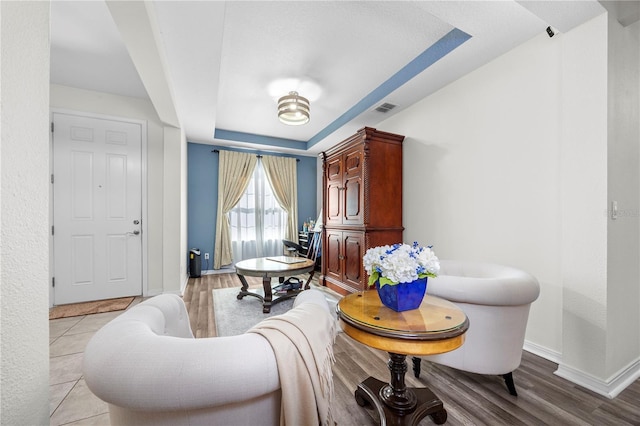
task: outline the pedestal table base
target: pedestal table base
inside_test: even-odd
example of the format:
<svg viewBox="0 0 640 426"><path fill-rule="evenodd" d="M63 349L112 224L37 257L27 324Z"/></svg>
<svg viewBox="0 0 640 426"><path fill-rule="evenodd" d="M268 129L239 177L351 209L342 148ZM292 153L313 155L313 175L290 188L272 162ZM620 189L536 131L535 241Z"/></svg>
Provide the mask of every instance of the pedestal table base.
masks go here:
<svg viewBox="0 0 640 426"><path fill-rule="evenodd" d="M404 378L407 368L405 355L389 353L390 359L388 364L391 375L391 382L387 383L372 377L368 378L359 384L355 392L356 402L361 406L368 408L375 408L380 419L380 426L393 425L416 425L427 416L431 416L435 424L442 424L446 422L447 414L440 399L429 388L405 388Z"/></svg>

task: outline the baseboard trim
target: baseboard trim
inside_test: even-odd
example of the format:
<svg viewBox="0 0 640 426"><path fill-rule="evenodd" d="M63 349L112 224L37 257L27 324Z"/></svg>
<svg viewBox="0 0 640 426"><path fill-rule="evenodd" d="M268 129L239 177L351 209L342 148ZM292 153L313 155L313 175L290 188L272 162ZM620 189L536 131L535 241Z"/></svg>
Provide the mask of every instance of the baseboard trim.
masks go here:
<svg viewBox="0 0 640 426"><path fill-rule="evenodd" d="M227 273L234 273L236 272L235 267L231 266L232 267L224 267L220 269L216 270L204 270L200 273L203 275L209 275Z"/></svg>
<svg viewBox="0 0 640 426"><path fill-rule="evenodd" d="M562 354L558 352L537 344L525 340L523 349L527 351L557 364L561 363Z"/></svg>
<svg viewBox="0 0 640 426"><path fill-rule="evenodd" d="M162 289L153 289L149 291L148 291L145 297L150 298L148 297L153 297L158 295L163 294L163 293Z"/></svg>
<svg viewBox="0 0 640 426"><path fill-rule="evenodd" d="M538 356L558 364L558 367L554 374L567 380L579 386L583 387L608 398L613 399L627 387L640 377L640 357L611 376L608 380L603 380L583 371L573 368L562 363L562 354L531 342L525 341L523 349Z"/></svg>
<svg viewBox="0 0 640 426"><path fill-rule="evenodd" d="M608 380L603 380L593 376L585 372L566 365L560 364L558 369L553 373L576 384L608 398L613 399L628 386L640 377L640 358L634 361L627 366L611 376Z"/></svg>
<svg viewBox="0 0 640 426"><path fill-rule="evenodd" d="M186 290L186 287L188 283L189 277L188 275L185 275L184 279L181 285L179 293L180 296L183 296Z"/></svg>
<svg viewBox="0 0 640 426"><path fill-rule="evenodd" d="M236 272L235 267L231 266L233 267L224 267L220 269L215 270L202 270L200 276L209 275L221 274L226 273L234 273ZM196 277L188 277L191 278L198 278Z"/></svg>

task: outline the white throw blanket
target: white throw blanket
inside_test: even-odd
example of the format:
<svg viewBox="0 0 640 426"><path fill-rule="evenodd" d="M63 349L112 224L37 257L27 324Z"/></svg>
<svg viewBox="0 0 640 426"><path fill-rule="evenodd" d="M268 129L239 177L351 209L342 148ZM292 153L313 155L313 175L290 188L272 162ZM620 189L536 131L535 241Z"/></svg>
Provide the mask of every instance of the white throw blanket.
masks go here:
<svg viewBox="0 0 640 426"><path fill-rule="evenodd" d="M266 319L248 331L259 334L266 338L273 348L278 368L282 394L281 415L280 426L302 425L334 425L331 409L333 394L333 386L332 365L335 361L333 354L333 345L335 338L335 321L326 309L312 303L303 303L305 309L294 309L284 314Z"/></svg>

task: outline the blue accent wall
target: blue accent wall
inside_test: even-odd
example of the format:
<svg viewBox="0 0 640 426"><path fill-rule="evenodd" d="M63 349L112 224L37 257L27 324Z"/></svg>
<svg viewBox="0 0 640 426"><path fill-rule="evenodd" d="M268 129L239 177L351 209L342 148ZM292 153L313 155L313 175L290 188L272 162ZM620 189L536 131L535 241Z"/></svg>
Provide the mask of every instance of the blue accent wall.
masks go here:
<svg viewBox="0 0 640 426"><path fill-rule="evenodd" d="M215 239L215 230L217 217L218 173L219 155L211 151L215 149L222 150L231 150L248 152L244 150L194 143L189 142L187 146L188 164L188 249L197 248L201 250L202 270L212 270ZM302 225L305 219L311 217L316 220L319 213L319 208L316 204L317 178L317 157L293 156L301 161L297 162L298 194L298 228L302 230ZM250 153L279 156L292 156L269 152L252 151ZM208 264L204 257L204 253L210 253Z"/></svg>

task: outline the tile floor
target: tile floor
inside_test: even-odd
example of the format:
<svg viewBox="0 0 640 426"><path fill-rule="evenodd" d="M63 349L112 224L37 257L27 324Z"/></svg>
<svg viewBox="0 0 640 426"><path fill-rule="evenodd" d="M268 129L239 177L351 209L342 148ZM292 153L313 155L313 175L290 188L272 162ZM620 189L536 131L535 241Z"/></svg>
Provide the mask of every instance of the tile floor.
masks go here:
<svg viewBox="0 0 640 426"><path fill-rule="evenodd" d="M50 426L68 425L97 426L109 425L109 418L107 404L100 400L91 393L86 384L82 375L82 363L84 349L89 340L98 329L124 311L105 313L59 319L49 320L50 336ZM140 302L142 298L136 298L128 308Z"/></svg>

